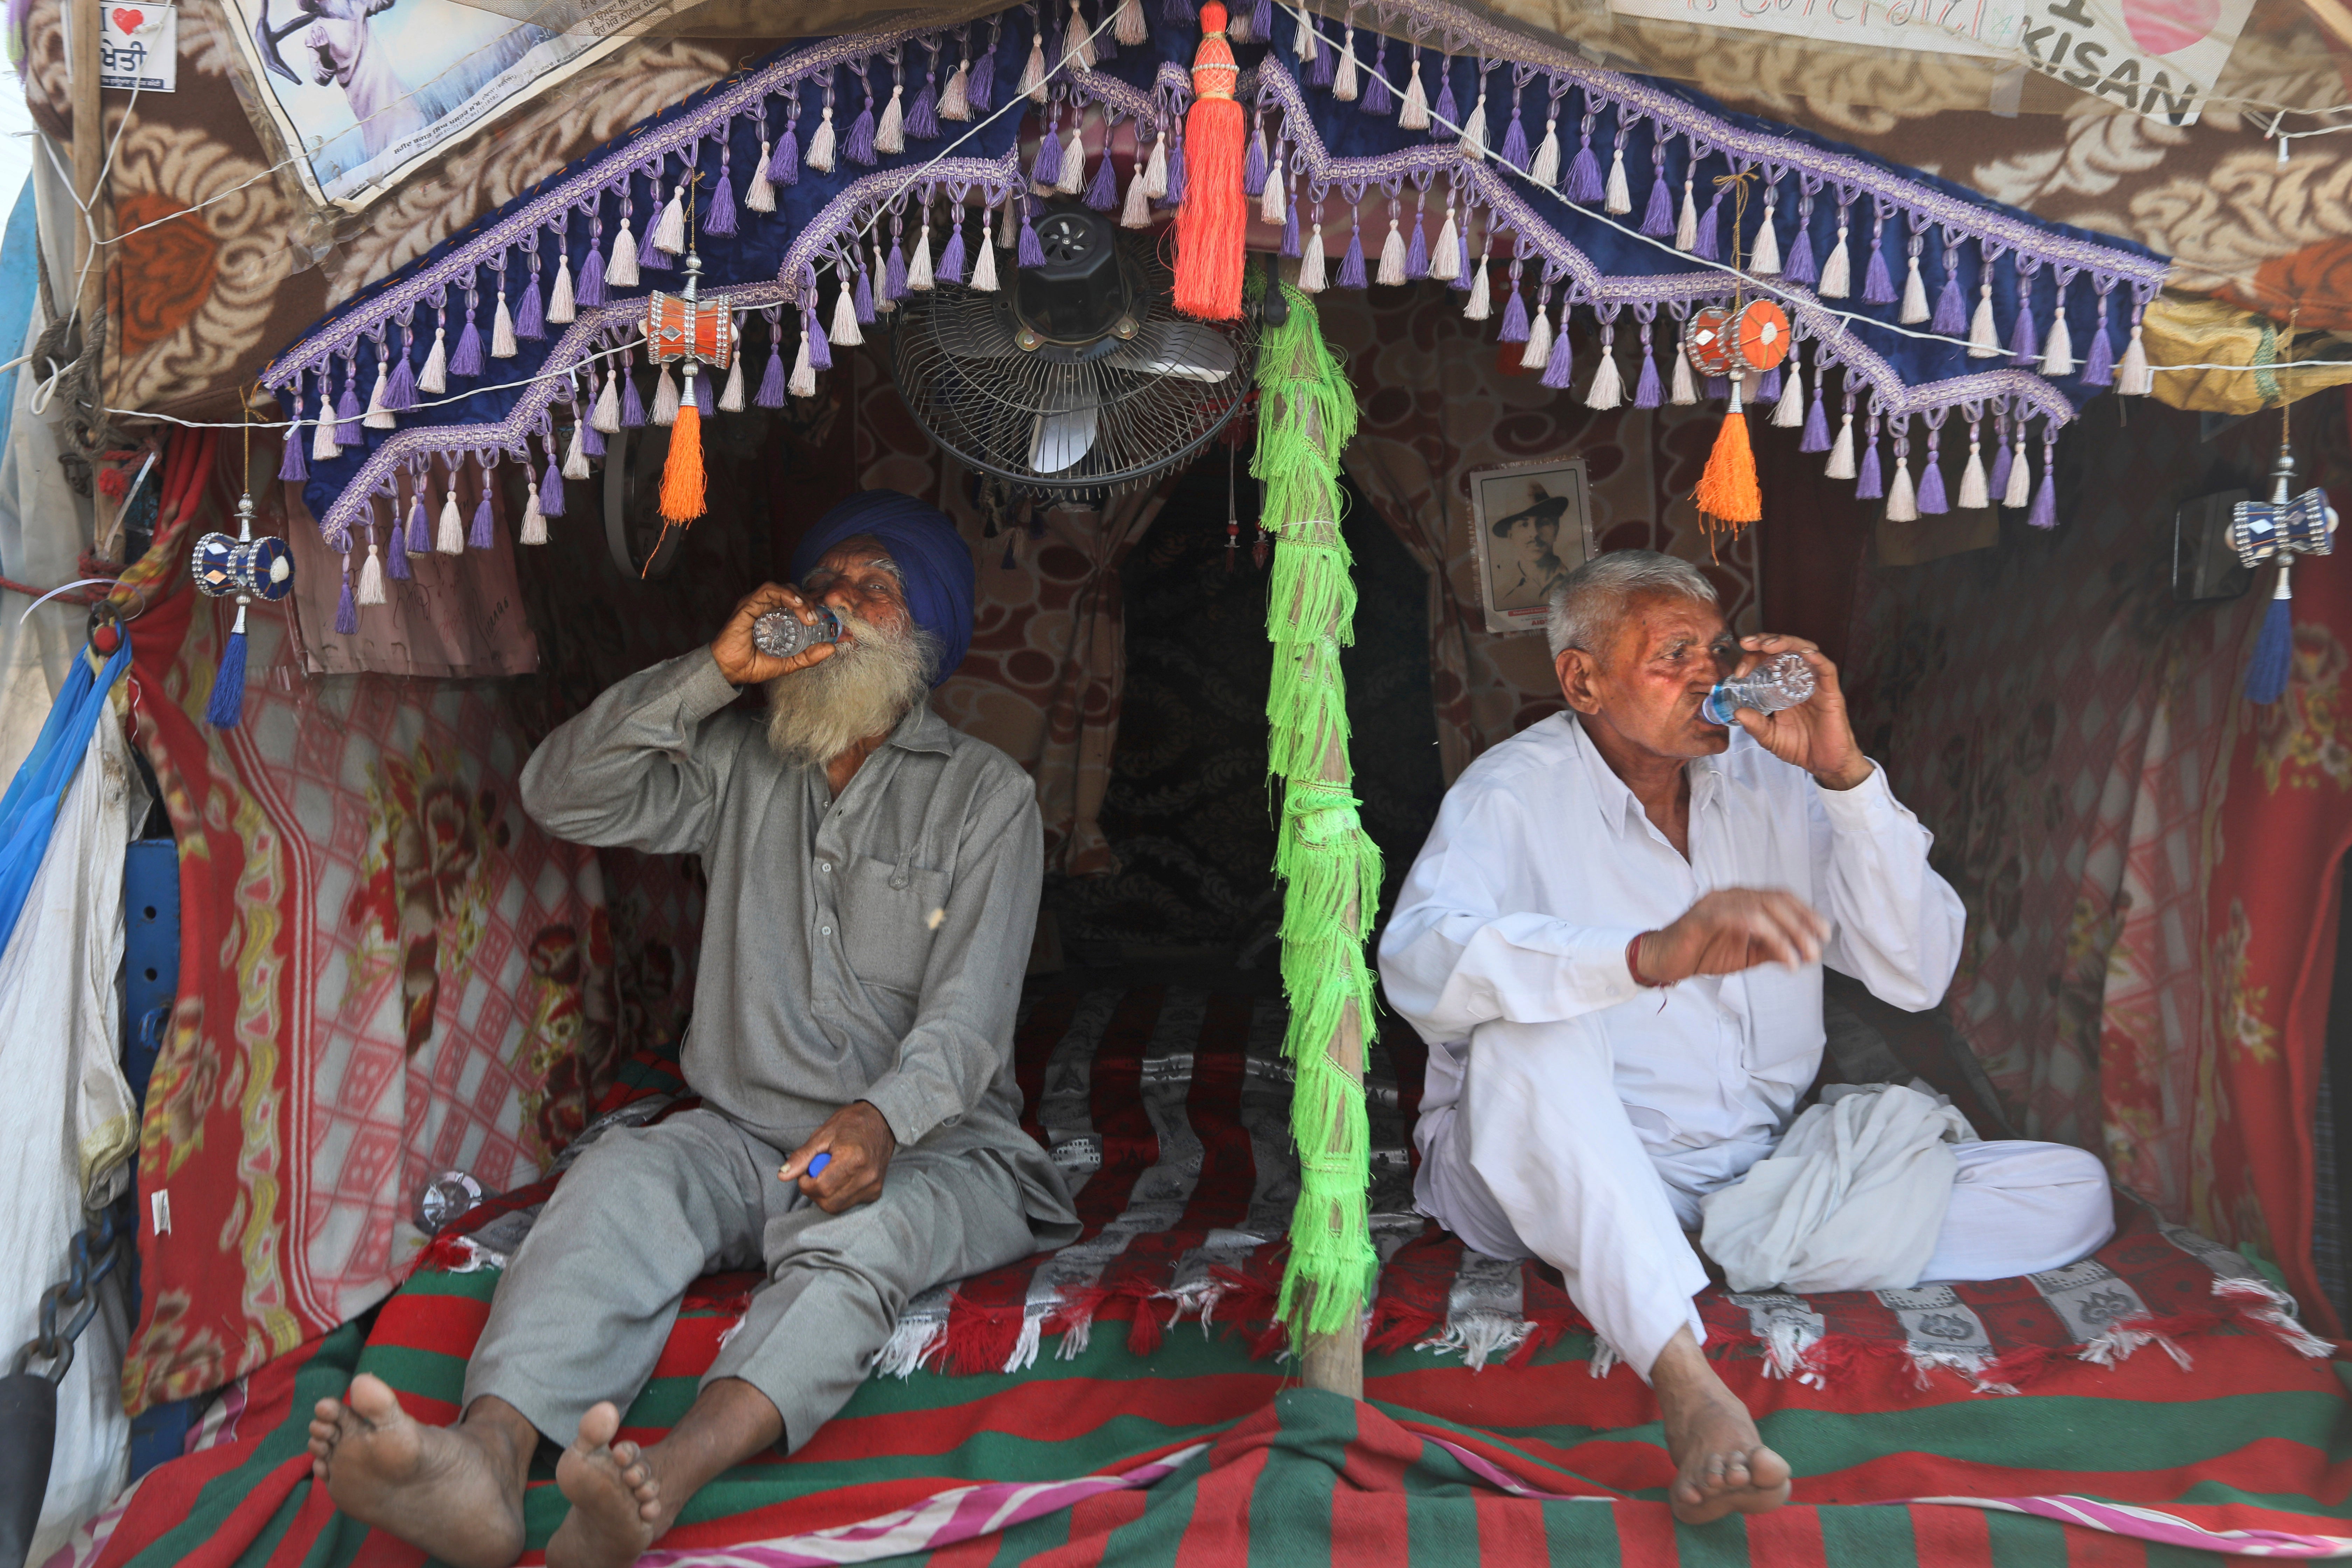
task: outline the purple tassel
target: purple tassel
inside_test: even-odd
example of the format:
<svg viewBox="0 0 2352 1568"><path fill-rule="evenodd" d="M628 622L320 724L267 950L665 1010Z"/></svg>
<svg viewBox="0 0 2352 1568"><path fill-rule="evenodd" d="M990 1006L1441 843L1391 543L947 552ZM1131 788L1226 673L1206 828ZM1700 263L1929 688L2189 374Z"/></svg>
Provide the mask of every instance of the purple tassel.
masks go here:
<svg viewBox="0 0 2352 1568"><path fill-rule="evenodd" d="M851 125L841 147L842 155L853 163L871 166L878 162L874 146L875 117L870 92L866 103Z"/></svg>
<svg viewBox="0 0 2352 1568"><path fill-rule="evenodd" d="M1183 26L1190 26L1197 19L1197 12L1189 0L1163 0L1161 14L1164 21Z"/></svg>
<svg viewBox="0 0 2352 1568"><path fill-rule="evenodd" d="M798 184L800 157L795 121L788 121L773 149L767 171L772 185L780 187Z"/></svg>
<svg viewBox="0 0 2352 1568"><path fill-rule="evenodd" d="M406 553L422 554L430 552L433 546L432 533L427 517L424 486L421 479L415 483L411 513L406 533Z"/></svg>
<svg viewBox="0 0 2352 1568"><path fill-rule="evenodd" d="M2106 321L2105 302L2103 298L2099 302L2099 321L2082 371L2082 380L2085 386L2106 387L2113 384L2114 353Z"/></svg>
<svg viewBox="0 0 2352 1568"><path fill-rule="evenodd" d="M1449 281L1449 287L1455 291L1467 293L1475 287L1476 264L1472 260L1467 239L1466 206L1465 220L1457 229L1456 275ZM1292 205L1294 228L1296 205Z"/></svg>
<svg viewBox="0 0 2352 1568"><path fill-rule="evenodd" d="M981 54L971 65L967 82L967 98L969 105L975 118L986 114L992 107L992 93L996 69L995 47L992 41L991 47Z"/></svg>
<svg viewBox="0 0 2352 1568"><path fill-rule="evenodd" d="M560 465L551 451L540 489L541 516L549 518L562 517L565 512L565 489ZM482 517L478 517L478 527L487 520L487 504ZM698 377L698 382L707 381L708 377ZM485 499L487 503L487 486Z"/></svg>
<svg viewBox="0 0 2352 1568"><path fill-rule="evenodd" d="M1874 435L1869 440L1867 450L1860 466L1855 494L1858 500L1880 500L1885 496L1878 442Z"/></svg>
<svg viewBox="0 0 2352 1568"><path fill-rule="evenodd" d="M1641 227L1642 233L1647 237L1671 240L1675 234L1676 223L1670 182L1660 164L1652 186Z"/></svg>
<svg viewBox="0 0 2352 1568"><path fill-rule="evenodd" d="M1654 355L1645 346L1633 406L1643 409L1655 409L1663 405L1664 397L1660 374Z"/></svg>
<svg viewBox="0 0 2352 1568"><path fill-rule="evenodd" d="M895 240L886 262L883 289L885 299L895 301L904 299L909 293L907 279L907 265L902 243Z"/></svg>
<svg viewBox="0 0 2352 1568"><path fill-rule="evenodd" d="M1444 58L1438 70L1439 92L1432 106L1431 121L1428 132L1432 140L1442 140L1458 135L1459 112L1452 84L1452 61Z"/></svg>
<svg viewBox="0 0 2352 1568"><path fill-rule="evenodd" d="M1360 112L1384 117L1393 113L1394 100L1386 78L1385 57L1388 37L1381 34L1371 69L1363 81L1359 100Z"/></svg>
<svg viewBox="0 0 2352 1568"><path fill-rule="evenodd" d="M1968 310L1958 282L1958 268L1955 265L1947 268L1946 276L1938 295L1930 324L1931 332L1951 336L1965 336L1969 329Z"/></svg>
<svg viewBox="0 0 2352 1568"><path fill-rule="evenodd" d="M713 236L732 236L738 232L737 206L731 185L731 176L727 167L723 165L713 186L703 225L703 233Z"/></svg>
<svg viewBox="0 0 2352 1568"><path fill-rule="evenodd" d="M829 371L833 366L830 340L821 322L813 311L803 318L810 351L812 369L818 371Z"/></svg>
<svg viewBox="0 0 2352 1568"><path fill-rule="evenodd" d="M1255 200L1262 195L1265 183L1268 175L1268 156L1261 127L1254 131L1246 148L1243 174L1243 187L1244 195Z"/></svg>
<svg viewBox="0 0 2352 1568"><path fill-rule="evenodd" d="M935 265L934 275L937 282L961 284L964 279L966 255L961 216L957 221L951 223L950 236Z"/></svg>
<svg viewBox="0 0 2352 1568"><path fill-rule="evenodd" d="M1530 154L1517 101L1515 96L1511 118L1502 141L1499 156L1507 165L1523 172L1528 170Z"/></svg>
<svg viewBox="0 0 2352 1568"><path fill-rule="evenodd" d="M1177 136L1169 160L1167 194L1161 200L1161 205L1170 208L1181 207L1184 198L1188 162L1181 132Z"/></svg>
<svg viewBox="0 0 2352 1568"><path fill-rule="evenodd" d="M306 443L301 426L298 422L286 430L280 468L277 476L281 481L299 483L306 481L309 476L304 449Z"/></svg>
<svg viewBox="0 0 2352 1568"><path fill-rule="evenodd" d="M1995 457L1990 466L1988 489L1993 505L1997 510L2003 504L2001 499L2006 493L2013 461L2013 450L2005 439L1998 442Z"/></svg>
<svg viewBox="0 0 2352 1568"><path fill-rule="evenodd" d="M578 271L575 288L575 304L582 308L600 307L607 302L604 258L600 250L592 243Z"/></svg>
<svg viewBox="0 0 2352 1568"><path fill-rule="evenodd" d="M1348 289L1365 289L1368 285L1365 260L1360 227L1351 228L1350 240L1337 277L1337 287Z"/></svg>
<svg viewBox="0 0 2352 1568"><path fill-rule="evenodd" d="M514 332L519 341L544 340L545 334L544 312L541 289L538 275L534 273L530 278L519 302L514 320Z"/></svg>
<svg viewBox="0 0 2352 1568"><path fill-rule="evenodd" d="M2272 597L2246 676L2244 693L2250 702L2264 705L2274 703L2284 695L2291 674L2293 644L2292 601Z"/></svg>
<svg viewBox="0 0 2352 1568"><path fill-rule="evenodd" d="M456 349L449 357L446 369L450 374L469 377L479 376L483 366L483 347L480 331L470 309Z"/></svg>
<svg viewBox="0 0 2352 1568"><path fill-rule="evenodd" d="M1317 23L1316 27L1318 47L1309 69L1310 85L1328 89L1333 86L1336 79L1337 51L1333 39Z"/></svg>
<svg viewBox="0 0 2352 1568"><path fill-rule="evenodd" d="M1297 203L1294 200L1286 203L1285 212L1285 231L1280 255L1295 259L1301 256L1301 248L1297 218Z"/></svg>
<svg viewBox="0 0 2352 1568"><path fill-rule="evenodd" d="M583 418L580 422L581 441L583 455L589 458L601 458L606 455L606 447L604 436L589 419Z"/></svg>
<svg viewBox="0 0 2352 1568"><path fill-rule="evenodd" d="M1572 161L1568 174L1566 193L1570 200L1581 203L1596 203L1604 200L1605 185L1588 136ZM1515 115L1510 131L1520 135L1519 157L1514 161L1507 144L1503 160L1516 167L1525 167L1526 152L1524 138Z"/></svg>
<svg viewBox="0 0 2352 1568"><path fill-rule="evenodd" d="M1783 277L1790 282L1811 286L1818 281L1818 264L1814 256L1810 232L1810 216L1801 221L1784 258Z"/></svg>
<svg viewBox="0 0 2352 1568"><path fill-rule="evenodd" d="M356 396L355 388L358 376L355 363L347 363L343 389L336 405L336 442L339 447L349 447L363 444L362 408Z"/></svg>
<svg viewBox="0 0 2352 1568"><path fill-rule="evenodd" d="M1950 511L1940 466L1940 453L1931 442L1927 449L1927 459L1916 487L1916 495L1917 510L1924 515L1939 515Z"/></svg>
<svg viewBox="0 0 2352 1568"><path fill-rule="evenodd" d="M640 247L639 265L641 271L667 269L673 266L673 257L650 243L653 222L649 221Z"/></svg>
<svg viewBox="0 0 2352 1568"><path fill-rule="evenodd" d="M1429 260L1425 226L1420 216L1416 214L1416 221L1408 244L1405 270L1410 279L1424 279L1428 277Z"/></svg>
<svg viewBox="0 0 2352 1568"><path fill-rule="evenodd" d="M854 309L856 319L861 325L872 325L876 318L870 269L861 268L856 275L854 297ZM1042 265L1042 253L1038 264Z"/></svg>
<svg viewBox="0 0 2352 1568"><path fill-rule="evenodd" d="M2032 368L2039 358L2038 337L2032 311L2029 287L2021 289L2021 300L2013 331L2011 347L2011 361L2014 365Z"/></svg>
<svg viewBox="0 0 2352 1568"><path fill-rule="evenodd" d="M2042 473L2027 520L2029 526L2046 531L2056 527L2054 467L2046 447Z"/></svg>
<svg viewBox="0 0 2352 1568"><path fill-rule="evenodd" d="M1063 160L1063 150L1060 138L1055 127L1050 123L1044 129L1031 172L1031 179L1036 185L1051 190L1060 180Z"/></svg>
<svg viewBox="0 0 2352 1568"><path fill-rule="evenodd" d="M385 576L395 581L411 581L413 576L406 546L404 530L396 523L388 529L385 567Z"/></svg>
<svg viewBox="0 0 2352 1568"><path fill-rule="evenodd" d="M1719 193L1699 216L1696 228L1693 254L1699 258L1711 261L1720 259L1719 216L1722 197Z"/></svg>
<svg viewBox="0 0 2352 1568"><path fill-rule="evenodd" d="M1116 163L1106 147L1085 197L1087 205L1097 211L1108 212L1119 206Z"/></svg>
<svg viewBox="0 0 2352 1568"><path fill-rule="evenodd" d="M1552 390L1565 390L1570 387L1573 359L1563 319L1562 329L1555 338L1540 379L1540 384Z"/></svg>
<svg viewBox="0 0 2352 1568"><path fill-rule="evenodd" d="M713 375L708 373L708 367L704 367L705 373L697 374L693 381L696 406L700 416L707 421L714 416ZM551 460L549 471L560 479L560 471ZM558 515L548 511L542 504L542 515Z"/></svg>
<svg viewBox="0 0 2352 1568"><path fill-rule="evenodd" d="M1270 43L1272 39L1273 16L1272 0L1257 0L1251 17L1252 38L1262 43Z"/></svg>
<svg viewBox="0 0 2352 1568"><path fill-rule="evenodd" d="M1511 285L1510 295L1503 316L1498 342L1524 343L1529 338L1529 324L1525 300L1517 282L1515 279Z"/></svg>
<svg viewBox="0 0 2352 1568"><path fill-rule="evenodd" d="M1704 395L1709 401L1727 400L1729 394L1729 381L1727 376L1708 376L1704 379Z"/></svg>
<svg viewBox="0 0 2352 1568"><path fill-rule="evenodd" d="M1759 378L1757 402L1763 405L1777 404L1783 389L1781 367L1775 365L1762 374Z"/></svg>
<svg viewBox="0 0 2352 1568"><path fill-rule="evenodd" d="M625 367L618 372L622 384L620 416L621 423L625 428L641 428L646 424L646 412L633 376Z"/></svg>
<svg viewBox="0 0 2352 1568"><path fill-rule="evenodd" d="M1878 241L1877 236L1874 234L1865 276L1863 296L1864 302L1882 305L1895 303L1899 297L1892 282L1885 255Z"/></svg>
<svg viewBox="0 0 2352 1568"><path fill-rule="evenodd" d="M481 495L473 512L467 543L469 550L487 550L493 547L494 540L489 483L485 473ZM542 505L542 516L547 514Z"/></svg>
<svg viewBox="0 0 2352 1568"><path fill-rule="evenodd" d="M400 412L414 409L417 397L411 355L409 349L405 349L394 364L390 374L383 405L388 411Z"/></svg>
<svg viewBox="0 0 2352 1568"><path fill-rule="evenodd" d="M1029 213L1024 203L1018 236L1017 264L1023 268L1043 268L1045 260Z"/></svg>
<svg viewBox="0 0 2352 1568"><path fill-rule="evenodd" d="M925 85L905 114L904 127L906 134L912 138L925 140L937 139L940 133L936 110L936 90L933 83L928 79Z"/></svg>
<svg viewBox="0 0 2352 1568"><path fill-rule="evenodd" d="M1830 451L1832 443L1827 427L1825 400L1822 385L1822 371L1817 363L1815 388L1802 432L1800 449L1806 453L1819 453Z"/></svg>
<svg viewBox="0 0 2352 1568"><path fill-rule="evenodd" d="M754 401L757 406L773 409L784 406L786 396L786 368L781 351L781 345L772 345L771 356L756 393Z"/></svg>
<svg viewBox="0 0 2352 1568"><path fill-rule="evenodd" d="M346 553L340 597L334 622L335 630L341 636L354 636L359 629L348 553ZM224 682L216 676L215 689ZM228 660L225 658L223 675Z"/></svg>

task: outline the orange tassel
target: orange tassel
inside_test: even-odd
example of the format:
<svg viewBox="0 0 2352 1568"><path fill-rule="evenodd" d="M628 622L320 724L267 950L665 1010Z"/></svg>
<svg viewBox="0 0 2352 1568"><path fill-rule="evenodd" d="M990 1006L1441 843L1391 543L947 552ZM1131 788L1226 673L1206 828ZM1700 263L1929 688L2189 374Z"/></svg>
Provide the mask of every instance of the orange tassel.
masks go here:
<svg viewBox="0 0 2352 1568"><path fill-rule="evenodd" d="M1721 525L1736 537L1745 526L1761 521L1760 489L1745 412L1736 398L1722 426L1693 499L1709 532Z"/></svg>
<svg viewBox="0 0 2352 1568"><path fill-rule="evenodd" d="M1202 35L1192 72L1195 96L1185 126L1185 194L1175 225L1178 247L1173 303L1179 311L1206 321L1237 320L1241 310L1248 210L1243 186L1246 117L1234 97L1239 70L1224 34L1227 9L1216 0L1210 0L1199 13Z"/></svg>
<svg viewBox="0 0 2352 1568"><path fill-rule="evenodd" d="M671 430L669 447L662 478L658 504L661 516L670 523L684 524L702 516L706 510L706 477L699 427L700 418L690 377Z"/></svg>

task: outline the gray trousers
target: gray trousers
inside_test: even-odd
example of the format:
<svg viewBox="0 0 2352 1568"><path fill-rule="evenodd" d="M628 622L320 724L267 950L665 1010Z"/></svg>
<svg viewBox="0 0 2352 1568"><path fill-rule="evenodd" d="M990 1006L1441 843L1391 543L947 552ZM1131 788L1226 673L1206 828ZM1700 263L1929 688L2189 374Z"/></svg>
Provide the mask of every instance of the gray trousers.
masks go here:
<svg viewBox="0 0 2352 1568"><path fill-rule="evenodd" d="M507 1268L467 1373L465 1403L493 1394L516 1407L548 1438L569 1444L592 1405L609 1398L625 1411L650 1379L688 1286L704 1273L762 1267L768 1277L701 1382L739 1377L765 1394L783 1416L786 1451L799 1449L856 1392L909 1298L933 1285L1012 1262L1035 1249L1020 1187L1007 1164L982 1154L900 1150L890 1162L880 1198L838 1215L827 1215L775 1175L787 1155L722 1114L698 1108L647 1128L615 1128L601 1137L566 1174Z"/></svg>

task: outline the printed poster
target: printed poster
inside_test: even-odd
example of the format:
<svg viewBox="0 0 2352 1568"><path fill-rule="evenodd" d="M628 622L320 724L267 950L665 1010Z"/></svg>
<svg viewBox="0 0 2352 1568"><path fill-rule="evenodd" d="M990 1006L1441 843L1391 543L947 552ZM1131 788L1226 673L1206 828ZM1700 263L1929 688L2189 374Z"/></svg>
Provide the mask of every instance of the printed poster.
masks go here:
<svg viewBox="0 0 2352 1568"><path fill-rule="evenodd" d="M553 86L696 0L224 0L257 90L311 198L355 212L394 187L406 174L503 112Z"/></svg>

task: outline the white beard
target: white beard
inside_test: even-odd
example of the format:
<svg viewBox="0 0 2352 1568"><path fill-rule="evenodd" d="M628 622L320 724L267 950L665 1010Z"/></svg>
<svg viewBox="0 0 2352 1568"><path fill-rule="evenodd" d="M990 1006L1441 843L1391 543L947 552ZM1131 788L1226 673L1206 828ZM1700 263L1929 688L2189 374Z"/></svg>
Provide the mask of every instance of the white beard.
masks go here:
<svg viewBox="0 0 2352 1568"><path fill-rule="evenodd" d="M851 750L858 742L890 730L907 711L926 699L938 657L938 639L919 626L896 636L845 612L835 611L853 641L808 668L772 679L765 687L770 707L766 736L772 752L787 764L824 764Z"/></svg>

